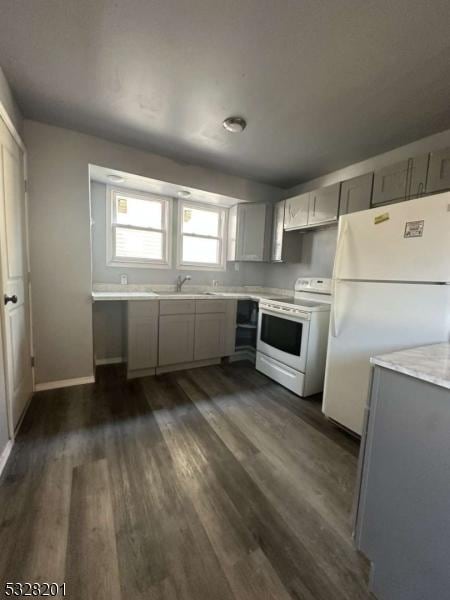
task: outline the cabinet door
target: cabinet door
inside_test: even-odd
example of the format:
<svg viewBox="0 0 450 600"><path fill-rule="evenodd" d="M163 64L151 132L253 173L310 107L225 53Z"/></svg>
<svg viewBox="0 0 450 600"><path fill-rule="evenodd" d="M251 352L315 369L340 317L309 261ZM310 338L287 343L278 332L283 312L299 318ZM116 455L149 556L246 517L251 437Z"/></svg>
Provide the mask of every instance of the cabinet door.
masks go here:
<svg viewBox="0 0 450 600"><path fill-rule="evenodd" d="M428 154L405 160L390 166L375 171L372 201L373 205L391 201L400 201L418 197L424 193L425 189L428 165Z"/></svg>
<svg viewBox="0 0 450 600"><path fill-rule="evenodd" d="M413 158L409 160L409 166L408 199L418 198L425 194L427 176L429 159L429 154L426 154Z"/></svg>
<svg viewBox="0 0 450 600"><path fill-rule="evenodd" d="M339 183L321 188L310 193L308 225L327 223L337 221L338 216L339 204L340 183Z"/></svg>
<svg viewBox="0 0 450 600"><path fill-rule="evenodd" d="M430 158L428 175L426 188L427 192L435 192L450 189L450 148L446 148L446 149L436 152L431 153Z"/></svg>
<svg viewBox="0 0 450 600"><path fill-rule="evenodd" d="M161 316L159 320L159 358L158 362L159 366L170 365L192 361L194 354L194 331L195 315L191 314L185 315L169 315Z"/></svg>
<svg viewBox="0 0 450 600"><path fill-rule="evenodd" d="M227 261L235 261L236 259L237 230L237 216L238 206L236 205L230 208L228 216L228 238Z"/></svg>
<svg viewBox="0 0 450 600"><path fill-rule="evenodd" d="M284 200L285 202L284 229L288 230L291 229L296 229L307 226L308 223L309 193L305 193L295 197Z"/></svg>
<svg viewBox="0 0 450 600"><path fill-rule="evenodd" d="M226 317L225 313L204 313L196 315L195 328L194 359L201 360L222 357L225 353L225 335Z"/></svg>
<svg viewBox="0 0 450 600"><path fill-rule="evenodd" d="M159 301L128 301L127 343L128 351L127 350L128 371L148 369L153 368L157 365L158 347L158 325L159 305Z"/></svg>
<svg viewBox="0 0 450 600"><path fill-rule="evenodd" d="M274 211L273 228L272 235L271 256L271 261L276 262L282 261L283 243L284 224L284 220L285 200L275 203Z"/></svg>
<svg viewBox="0 0 450 600"><path fill-rule="evenodd" d="M375 171L373 189L372 204L374 205L395 200L405 200L407 197L407 190L409 163L407 159L403 161L383 168Z"/></svg>
<svg viewBox="0 0 450 600"><path fill-rule="evenodd" d="M238 206L237 245L236 260L249 261L264 261L264 248L266 228L266 220L267 206L263 203L243 203Z"/></svg>
<svg viewBox="0 0 450 600"><path fill-rule="evenodd" d="M342 215L368 209L370 208L373 180L373 173L368 173L342 182L341 186L340 205L339 214Z"/></svg>

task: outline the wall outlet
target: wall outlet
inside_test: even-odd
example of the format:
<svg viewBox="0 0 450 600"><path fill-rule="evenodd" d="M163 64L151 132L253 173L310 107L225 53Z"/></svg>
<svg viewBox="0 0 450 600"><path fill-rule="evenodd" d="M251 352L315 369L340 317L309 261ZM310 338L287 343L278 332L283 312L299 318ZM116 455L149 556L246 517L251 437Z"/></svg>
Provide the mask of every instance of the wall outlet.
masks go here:
<svg viewBox="0 0 450 600"><path fill-rule="evenodd" d="M219 281L214 279L212 282L212 286L213 288L217 288L219 284Z"/></svg>
<svg viewBox="0 0 450 600"><path fill-rule="evenodd" d="M127 285L128 283L128 276L126 274L122 274L120 278L120 283L123 285Z"/></svg>

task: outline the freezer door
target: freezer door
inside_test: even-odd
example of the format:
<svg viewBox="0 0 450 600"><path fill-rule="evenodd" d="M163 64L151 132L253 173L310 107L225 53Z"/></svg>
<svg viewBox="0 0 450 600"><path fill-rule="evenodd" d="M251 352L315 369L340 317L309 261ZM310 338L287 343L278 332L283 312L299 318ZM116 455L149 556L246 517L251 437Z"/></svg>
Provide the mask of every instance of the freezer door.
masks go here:
<svg viewBox="0 0 450 600"><path fill-rule="evenodd" d="M450 282L450 192L444 193L369 210L341 217L334 269L334 277L338 279L426 282Z"/></svg>
<svg viewBox="0 0 450 600"><path fill-rule="evenodd" d="M337 282L331 316L323 402L323 413L357 434L361 434L368 391L370 371L369 357L400 349L450 340L450 285L431 285L365 282Z"/></svg>

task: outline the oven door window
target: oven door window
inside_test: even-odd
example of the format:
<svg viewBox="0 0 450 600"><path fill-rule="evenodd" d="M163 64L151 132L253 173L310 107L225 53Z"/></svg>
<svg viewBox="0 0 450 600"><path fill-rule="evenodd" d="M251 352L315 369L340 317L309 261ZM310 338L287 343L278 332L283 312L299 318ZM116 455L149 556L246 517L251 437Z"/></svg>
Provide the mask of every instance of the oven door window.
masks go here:
<svg viewBox="0 0 450 600"><path fill-rule="evenodd" d="M262 319L260 337L261 341L279 350L294 356L300 356L301 352L301 348L303 324L298 322L287 319L266 314L262 314Z"/></svg>

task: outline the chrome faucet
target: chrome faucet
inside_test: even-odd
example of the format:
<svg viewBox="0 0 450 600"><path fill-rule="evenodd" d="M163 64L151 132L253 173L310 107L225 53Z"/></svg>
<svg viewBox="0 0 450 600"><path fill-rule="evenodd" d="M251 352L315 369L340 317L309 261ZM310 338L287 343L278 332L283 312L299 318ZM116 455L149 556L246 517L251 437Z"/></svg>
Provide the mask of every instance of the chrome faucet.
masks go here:
<svg viewBox="0 0 450 600"><path fill-rule="evenodd" d="M187 281L189 281L191 280L191 276L189 275L187 275L183 277L180 275L178 275L176 282L176 290L177 292L181 292L183 284Z"/></svg>

